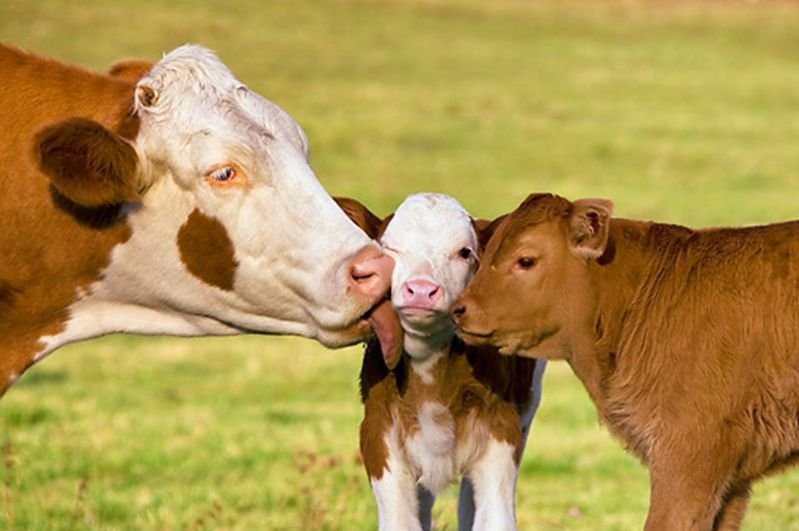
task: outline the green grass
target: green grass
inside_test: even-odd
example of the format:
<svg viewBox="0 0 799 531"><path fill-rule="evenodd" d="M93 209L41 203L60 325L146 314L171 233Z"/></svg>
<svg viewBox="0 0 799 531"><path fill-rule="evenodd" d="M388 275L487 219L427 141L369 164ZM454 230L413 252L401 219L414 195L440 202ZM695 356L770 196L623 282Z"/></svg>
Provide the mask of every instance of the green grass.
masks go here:
<svg viewBox="0 0 799 531"><path fill-rule="evenodd" d="M531 191L556 191L569 197L602 196L614 199L618 214L694 225L749 224L799 217L796 196L799 164L799 11L787 2L598 2L391 0L148 2L118 1L4 0L0 5L0 40L100 70L122 57L155 57L184 42L199 42L214 48L241 79L287 109L303 124L311 140L313 166L330 192L358 197L382 214L390 211L410 192L430 190L453 193L477 216L491 217L511 209ZM255 337L199 340L115 337L65 348L28 373L0 402L1 485L0 529L374 529L376 512L357 454L359 348L331 352L305 340ZM647 474L598 423L585 393L564 365L552 364L546 379L544 401L522 465L517 504L521 529L626 530L642 527L648 499ZM799 529L799 469L758 484L744 529ZM446 493L435 510L439 528L454 529L455 493Z"/></svg>

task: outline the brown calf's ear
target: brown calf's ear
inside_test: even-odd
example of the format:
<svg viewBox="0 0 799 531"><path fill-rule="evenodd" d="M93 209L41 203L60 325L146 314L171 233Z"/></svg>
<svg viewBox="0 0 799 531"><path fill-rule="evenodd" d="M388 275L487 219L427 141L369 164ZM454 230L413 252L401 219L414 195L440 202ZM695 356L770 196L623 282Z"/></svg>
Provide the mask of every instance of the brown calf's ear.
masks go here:
<svg viewBox="0 0 799 531"><path fill-rule="evenodd" d="M382 221L364 205L355 199L343 197L333 197L334 200L349 218L365 232L370 238L375 239L379 236Z"/></svg>
<svg viewBox="0 0 799 531"><path fill-rule="evenodd" d="M493 220L479 219L471 219L478 238L479 250L481 253L486 247L491 237L499 225L507 217L507 213Z"/></svg>
<svg viewBox="0 0 799 531"><path fill-rule="evenodd" d="M599 258L604 252L607 245L609 229L609 223L613 205L611 201L603 199L583 199L574 202L570 219L570 245L573 251L586 258Z"/></svg>
<svg viewBox="0 0 799 531"><path fill-rule="evenodd" d="M129 59L116 62L110 67L108 73L110 76L126 80L135 83L139 81L152 67L153 63L149 61L136 59Z"/></svg>
<svg viewBox="0 0 799 531"><path fill-rule="evenodd" d="M87 207L115 204L138 199L137 179L138 159L135 150L120 137L93 121L81 118L72 118L47 127L38 133L36 139L36 152L40 168L50 179L57 191L76 204Z"/></svg>

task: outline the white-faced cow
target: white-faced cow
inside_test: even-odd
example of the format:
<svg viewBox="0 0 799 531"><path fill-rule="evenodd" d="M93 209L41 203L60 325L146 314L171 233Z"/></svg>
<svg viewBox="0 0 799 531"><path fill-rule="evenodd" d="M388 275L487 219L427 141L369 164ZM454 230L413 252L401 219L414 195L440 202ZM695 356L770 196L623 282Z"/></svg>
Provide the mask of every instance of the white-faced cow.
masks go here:
<svg viewBox="0 0 799 531"><path fill-rule="evenodd" d="M368 345L361 372L361 390L365 413L361 428L361 451L377 503L380 530L404 531L430 529L433 496L463 474L458 516L459 529L506 530L515 528L514 498L518 464L539 399L544 363L529 359L503 357L491 348L468 348L456 339L448 310L473 273L477 262L478 238L472 218L454 198L439 194L416 194L406 199L385 223L380 242L395 261L390 297L405 331L402 357L383 352L376 341Z"/></svg>
<svg viewBox="0 0 799 531"><path fill-rule="evenodd" d="M370 320L388 349L400 330L387 303L376 309L388 288L392 263L368 237L348 219L325 192L308 164L308 141L298 124L282 109L245 87L212 52L198 46L180 46L148 70L146 63L123 63L106 76L2 46L0 50L0 213L4 224L0 236L0 395L32 364L65 343L115 332L190 336L236 334L245 332L295 334L317 339L329 347L350 344L370 336Z"/></svg>

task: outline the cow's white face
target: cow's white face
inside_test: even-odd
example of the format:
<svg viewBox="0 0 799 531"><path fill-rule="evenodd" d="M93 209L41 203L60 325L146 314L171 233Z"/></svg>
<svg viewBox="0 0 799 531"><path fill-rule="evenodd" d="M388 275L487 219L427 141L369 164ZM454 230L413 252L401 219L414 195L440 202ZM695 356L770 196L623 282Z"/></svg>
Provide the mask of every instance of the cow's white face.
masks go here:
<svg viewBox="0 0 799 531"><path fill-rule="evenodd" d="M392 277L391 301L398 313L405 335L405 349L412 357L423 357L450 340L454 330L448 313L451 305L465 287L476 267L478 242L473 223L468 213L455 199L447 195L426 193L409 196L396 210L380 241L384 249L396 261Z"/></svg>
<svg viewBox="0 0 799 531"><path fill-rule="evenodd" d="M370 333L366 315L384 298L393 262L345 215L319 183L309 165L307 140L301 128L286 112L244 86L213 53L199 46L183 46L165 56L137 83L134 109L141 123L133 144L140 195L126 214L133 233L127 242L115 247L109 267L74 310L77 316L96 316L97 305L106 305L109 313L108 331L193 335L250 332L295 334L314 338L331 347L361 341ZM382 320L382 330L390 330L390 311L382 309L368 314L375 321Z"/></svg>

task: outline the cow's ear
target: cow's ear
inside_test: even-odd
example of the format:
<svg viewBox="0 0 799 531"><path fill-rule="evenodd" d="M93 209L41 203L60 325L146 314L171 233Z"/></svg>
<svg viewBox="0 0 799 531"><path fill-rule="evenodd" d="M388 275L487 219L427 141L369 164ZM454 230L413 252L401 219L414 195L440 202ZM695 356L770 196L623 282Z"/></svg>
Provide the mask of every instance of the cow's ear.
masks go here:
<svg viewBox="0 0 799 531"><path fill-rule="evenodd" d="M153 63L149 61L136 59L129 59L116 62L110 67L108 73L110 76L126 80L135 83L139 81L152 68Z"/></svg>
<svg viewBox="0 0 799 531"><path fill-rule="evenodd" d="M371 239L377 239L381 231L381 220L364 205L358 201L354 199L343 197L334 197L334 199L347 216L367 234Z"/></svg>
<svg viewBox="0 0 799 531"><path fill-rule="evenodd" d="M570 246L575 253L586 258L599 258L605 251L608 242L609 226L613 205L611 201L603 199L583 199L574 202L570 218Z"/></svg>
<svg viewBox="0 0 799 531"><path fill-rule="evenodd" d="M507 213L493 220L479 219L471 219L478 238L479 248L479 252L482 252L486 247L491 237L499 225L507 217Z"/></svg>
<svg viewBox="0 0 799 531"><path fill-rule="evenodd" d="M93 121L81 118L72 118L47 127L37 134L35 146L40 168L50 179L57 191L76 204L89 207L121 203L138 199L139 191L137 183L138 159L134 148L120 137Z"/></svg>

